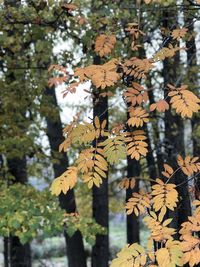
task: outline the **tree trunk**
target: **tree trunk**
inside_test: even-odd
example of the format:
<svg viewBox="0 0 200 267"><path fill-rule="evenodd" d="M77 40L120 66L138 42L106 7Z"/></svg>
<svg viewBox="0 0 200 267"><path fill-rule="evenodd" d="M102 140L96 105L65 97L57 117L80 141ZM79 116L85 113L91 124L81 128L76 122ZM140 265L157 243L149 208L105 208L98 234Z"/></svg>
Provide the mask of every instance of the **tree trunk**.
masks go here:
<svg viewBox="0 0 200 267"><path fill-rule="evenodd" d="M145 124L144 126L144 130L146 134L147 138L146 142L148 143L148 152L146 157L148 169L148 171L150 178L155 180L158 176L158 172L156 166L155 157L154 159L153 151L152 147L151 140L148 128ZM157 155L158 157L158 154ZM158 164L158 161L157 162Z"/></svg>
<svg viewBox="0 0 200 267"><path fill-rule="evenodd" d="M173 115L170 108L169 110L165 112L165 117L164 121L165 125L165 156L164 154L165 161L175 169L178 167L176 163L178 154L185 155L184 132L184 126L183 121L178 114ZM178 230L180 229L180 225L187 220L188 217L191 213L190 200L188 192L187 183L187 177L184 175L179 173L175 174L171 180L171 182L177 185L184 183L182 186L178 186L177 189L179 196L181 200L178 207L177 211L168 213L169 217L173 217L173 221L172 226ZM180 56L178 52L173 59L165 59L163 63L163 75L165 92L165 96L167 95L166 88L168 83L173 84L177 83L178 79L180 64ZM170 17L174 17L166 11L164 13L163 26L168 29L172 30L172 23L174 26L174 22L170 21ZM169 46L168 45L172 40L169 36L167 42L165 42L165 46ZM179 87L179 84L174 85Z"/></svg>
<svg viewBox="0 0 200 267"><path fill-rule="evenodd" d="M58 107L58 106L54 89L46 89L45 93L50 99L50 105L55 106L54 112L56 112L54 120L50 116L46 116L47 128L47 134L49 141L51 150L52 158L58 162L53 164L54 173L56 177L60 176L66 169L68 166L68 159L66 153L58 153L58 149L60 144L63 140L62 127L62 123L61 123L59 111L55 111ZM72 237L69 237L65 231L66 248L67 246L68 267L87 267L86 260L86 255L84 249L83 240L80 231L76 231ZM71 213L76 212L76 205L74 191L70 189L66 195L62 193L59 198L60 205L62 209L66 210L66 212Z"/></svg>
<svg viewBox="0 0 200 267"><path fill-rule="evenodd" d="M9 242L9 238L8 237L4 237L4 267L9 267L9 247L8 249Z"/></svg>
<svg viewBox="0 0 200 267"><path fill-rule="evenodd" d="M104 227L108 229L109 224L109 220L108 215L109 214L108 207L108 174L106 178L107 179L103 179L103 183L101 184L100 189L93 185L93 217L97 223ZM92 267L108 267L109 253L109 238L108 233L105 235L98 234L96 237L96 242L92 249ZM108 129L108 98L100 96L100 93L98 89L93 90L94 95L93 104L93 118L98 117L101 124L106 118L107 122L106 129ZM94 64L100 64L100 59L97 55L94 59ZM97 140L97 143L106 139L101 137Z"/></svg>
<svg viewBox="0 0 200 267"><path fill-rule="evenodd" d="M14 236L10 236L10 237L4 239L4 256L5 266L18 267L30 267L31 265L31 253L30 244L26 243L28 244L23 245L21 244L18 237ZM9 171L12 175L14 178L14 183L20 183L25 184L27 181L27 173L26 158L25 156L22 158L16 158L8 159L7 162Z"/></svg>
<svg viewBox="0 0 200 267"><path fill-rule="evenodd" d="M144 128L147 136L148 150L147 156L146 156L149 173L149 174L152 179L156 179L161 173L161 169L163 165L164 161L163 160L162 147L162 143L160 139L159 130L159 123L157 119L156 122L152 122L153 134L154 139L153 140L155 147L156 157L156 162L153 153L153 146L151 142L150 131L145 123ZM154 103L155 103L155 101L154 94L152 90L149 90L148 93L150 105ZM149 77L146 82L147 89L148 88L153 88L152 82L151 81L151 77ZM156 111L154 111L153 114L156 118ZM145 55L146 57L146 53L144 51Z"/></svg>
<svg viewBox="0 0 200 267"><path fill-rule="evenodd" d="M196 46L194 32L194 19L188 15L186 11L184 14L184 22L188 29L188 33L190 36L189 40L186 43L187 51L186 49L187 55L187 78L189 82L189 89L196 91L197 94L198 83L198 70L196 69L197 65L197 54L196 56L197 51ZM193 156L197 156L200 155L200 144L198 140L198 137L194 134L197 130L197 128L200 124L200 115L198 114L194 114L191 122L192 130L192 138ZM195 188L195 194L197 199L200 198L200 179L197 178L194 182ZM184 1L185 4L188 4L188 1Z"/></svg>
<svg viewBox="0 0 200 267"><path fill-rule="evenodd" d="M131 214L126 216L126 220L127 238L127 243L131 244L137 242L138 244L140 240L139 235L140 225L139 221L139 217L133 213ZM128 157L127 158L127 176L128 178L135 177L139 177L140 173L140 163L137 161ZM132 193L140 191L139 190L139 181L140 180L136 179L136 183L134 188L132 189L130 188L126 190L126 202L132 195Z"/></svg>
<svg viewBox="0 0 200 267"><path fill-rule="evenodd" d="M20 242L18 237L12 237L10 240L11 259L11 267L27 267L31 266L31 252L30 245L28 244L22 245Z"/></svg>

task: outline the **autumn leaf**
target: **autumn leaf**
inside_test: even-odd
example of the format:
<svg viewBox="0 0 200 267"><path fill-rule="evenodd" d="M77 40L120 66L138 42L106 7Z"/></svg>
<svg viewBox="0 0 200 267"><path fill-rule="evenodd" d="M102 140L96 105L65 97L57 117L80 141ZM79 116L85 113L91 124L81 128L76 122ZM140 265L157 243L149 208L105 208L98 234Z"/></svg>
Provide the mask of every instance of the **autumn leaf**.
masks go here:
<svg viewBox="0 0 200 267"><path fill-rule="evenodd" d="M116 42L116 38L115 35L110 35L110 36L108 35L102 34L96 38L95 45L95 52L101 56L99 57L102 57L111 53L112 49L113 49Z"/></svg>
<svg viewBox="0 0 200 267"><path fill-rule="evenodd" d="M152 186L152 190L153 200L152 198L153 203L153 207L155 211L158 211L165 207L173 211L176 206L177 206L178 198L178 194L175 188L176 188L176 185L174 184L164 183L161 179L157 178L156 180L156 184ZM165 212L166 214L166 209Z"/></svg>
<svg viewBox="0 0 200 267"><path fill-rule="evenodd" d="M76 126L73 129L73 130L71 134L72 142L75 143L82 144L86 144L92 142L96 137L96 132L94 127L92 123L84 122L82 124L78 124L77 122Z"/></svg>
<svg viewBox="0 0 200 267"><path fill-rule="evenodd" d="M144 123L150 122L149 121L149 117L148 119L149 114L146 111L146 110L141 107L134 107L136 108L131 107L128 109L130 118L129 118L127 122L129 126L131 126L142 127Z"/></svg>
<svg viewBox="0 0 200 267"><path fill-rule="evenodd" d="M140 245L136 243L131 244L133 245L127 245L117 254L117 258L112 261L110 267L118 267L122 266L127 267L136 266L140 267L141 266L145 266L147 260L147 256L143 247Z"/></svg>
<svg viewBox="0 0 200 267"><path fill-rule="evenodd" d="M126 147L127 155L131 157L131 159L135 159L138 160L142 157L140 156L146 156L148 149L147 150L148 145L145 140L148 138L145 136L145 132L141 130L136 130L138 131L129 132L125 132L123 133L124 137L124 140L126 144Z"/></svg>
<svg viewBox="0 0 200 267"><path fill-rule="evenodd" d="M133 40L134 40L138 39L140 35L145 35L145 33L140 30L139 27L138 23L132 22L134 23L128 23L127 28L126 26L125 30L127 33L128 31L131 36Z"/></svg>
<svg viewBox="0 0 200 267"><path fill-rule="evenodd" d="M119 188L122 189L126 189L130 188L132 189L134 188L136 183L136 179L134 177L132 178L128 178L126 177L122 179L119 184Z"/></svg>
<svg viewBox="0 0 200 267"><path fill-rule="evenodd" d="M193 216L189 216L187 221L181 224L181 228L179 232L180 235L181 245L184 254L183 256L183 260L184 264L188 263L190 267L197 266L200 262L200 237L199 239L200 227L199 223L200 221L200 200L196 200L192 202L193 206L196 206L196 210L194 211Z"/></svg>
<svg viewBox="0 0 200 267"><path fill-rule="evenodd" d="M169 179L173 173L174 172L173 168L169 165L168 164L164 164L164 171L162 171L162 175L168 178Z"/></svg>
<svg viewBox="0 0 200 267"><path fill-rule="evenodd" d="M136 43L136 39L137 41L141 35L143 36L146 34L140 30L142 29L139 29L139 27L138 23L128 23L127 28L126 26L125 31L129 33L129 34L132 39L131 46L131 50L133 51L137 51L143 46L141 45Z"/></svg>
<svg viewBox="0 0 200 267"><path fill-rule="evenodd" d="M195 208L194 214L197 215L195 214L200 214L200 200L197 200L197 199L193 201L192 204L196 209Z"/></svg>
<svg viewBox="0 0 200 267"><path fill-rule="evenodd" d="M125 61L123 65L122 64L123 70L126 76L132 76L136 79L146 78L146 74L154 67L152 60L148 59L140 59L136 57L134 57Z"/></svg>
<svg viewBox="0 0 200 267"><path fill-rule="evenodd" d="M115 59L113 59L102 65L91 65L87 67L83 68L77 68L74 74L75 76L79 77L80 81L83 82L89 80L91 80L95 87L98 88L104 89L107 87L113 86L119 79L120 77L118 73L117 72L117 67L118 61Z"/></svg>
<svg viewBox="0 0 200 267"><path fill-rule="evenodd" d="M81 26L86 24L87 22L86 18L83 16L78 16L76 19L79 25L81 25Z"/></svg>
<svg viewBox="0 0 200 267"><path fill-rule="evenodd" d="M48 80L48 86L50 87L54 87L62 84L66 82L67 82L68 78L68 76L62 76L60 77L53 77Z"/></svg>
<svg viewBox="0 0 200 267"><path fill-rule="evenodd" d="M199 171L200 171L200 164L199 157L197 157L191 158L190 156L186 156L184 160L180 155L178 155L177 160L178 165L182 168L181 169L185 175L190 176Z"/></svg>
<svg viewBox="0 0 200 267"><path fill-rule="evenodd" d="M102 180L103 178L107 178L107 174L106 174L108 167L107 168L108 165L104 157L103 150L98 148L97 149L93 148L90 148L83 150L79 155L78 159L76 161L77 168L82 174L82 179L84 183L87 183L89 189L93 187L94 185L98 187L102 184Z"/></svg>
<svg viewBox="0 0 200 267"><path fill-rule="evenodd" d="M172 218L163 221L163 216L162 218L154 212L152 211L151 210L149 216L147 216L142 220L144 221L151 232L151 234L150 238L155 241L160 242L173 239L173 236L176 232L177 231L173 228L168 227L172 220Z"/></svg>
<svg viewBox="0 0 200 267"><path fill-rule="evenodd" d="M164 47L157 52L153 57L153 59L155 62L158 61L164 60L166 58L170 58L174 57L177 51L180 51L181 48L178 46L173 47L172 44L168 44L170 45L168 47Z"/></svg>
<svg viewBox="0 0 200 267"><path fill-rule="evenodd" d="M66 152L71 145L72 143L72 133L74 128L76 127L79 116L78 114L78 116L74 116L73 119L73 120L70 124L66 125L64 129L63 130L63 135L65 138L65 139L59 146L59 152L63 151Z"/></svg>
<svg viewBox="0 0 200 267"><path fill-rule="evenodd" d="M133 82L132 85L132 87L127 89L123 94L126 102L132 104L130 105L135 106L136 104L140 105L147 102L149 98L148 99L148 94L144 87L139 84L135 82Z"/></svg>
<svg viewBox="0 0 200 267"><path fill-rule="evenodd" d="M164 248L161 248L156 251L156 258L159 267L180 266L184 265L183 264L182 258L183 254L181 248L180 243L179 241L169 240L166 243Z"/></svg>
<svg viewBox="0 0 200 267"><path fill-rule="evenodd" d="M105 128L107 124L107 120L104 120L101 124L99 118L96 116L95 115L94 121L94 125L96 129L95 130L96 139L97 139L101 136L102 137L109 136L109 134L105 129Z"/></svg>
<svg viewBox="0 0 200 267"><path fill-rule="evenodd" d="M159 101L150 105L150 111L154 111L155 109L159 112L164 112L169 109L169 104L164 100L159 100Z"/></svg>
<svg viewBox="0 0 200 267"><path fill-rule="evenodd" d="M68 150L72 143L72 139L70 138L68 138L64 140L59 146L59 152L63 152L62 151L66 152Z"/></svg>
<svg viewBox="0 0 200 267"><path fill-rule="evenodd" d="M194 93L193 93L187 89L188 87L187 85L183 85L180 87L176 88L173 86L168 84L168 89L169 87L170 91L168 94L169 98L170 96L171 98L170 102L172 106L176 111L176 113L180 113L182 118L191 118L194 112L198 112L199 108L200 110L200 104L199 106L200 100Z"/></svg>
<svg viewBox="0 0 200 267"><path fill-rule="evenodd" d="M180 29L175 29L172 31L172 35L173 39L175 39L179 41L180 39L184 38L188 30L187 28L182 28Z"/></svg>
<svg viewBox="0 0 200 267"><path fill-rule="evenodd" d="M122 179L119 184L119 188L122 189L128 189L129 187L130 182L128 178L126 177Z"/></svg>
<svg viewBox="0 0 200 267"><path fill-rule="evenodd" d="M53 181L50 189L52 194L58 196L62 191L65 195L66 194L68 190L73 188L75 185L77 181L77 168L75 167L68 167L67 171L65 171L62 175L58 177Z"/></svg>
<svg viewBox="0 0 200 267"><path fill-rule="evenodd" d="M72 83L62 90L62 92L61 92L63 96L63 98L67 96L68 92L69 93L73 94L76 93L77 87L78 87L80 83L78 82L74 82Z"/></svg>
<svg viewBox="0 0 200 267"><path fill-rule="evenodd" d="M100 143L99 142L99 146L103 147L104 154L107 159L107 161L111 164L118 163L120 159L125 159L126 155L125 145L124 141L124 137L120 135L118 135L114 137L110 137L104 141Z"/></svg>
<svg viewBox="0 0 200 267"><path fill-rule="evenodd" d="M134 192L136 193L133 193L131 198L128 199L128 203L127 201L125 208L126 206L127 212L126 212L129 216L129 214L133 213L137 216L141 215L139 214L144 214L146 210L146 208L150 208L150 195L147 194L143 192L138 193Z"/></svg>

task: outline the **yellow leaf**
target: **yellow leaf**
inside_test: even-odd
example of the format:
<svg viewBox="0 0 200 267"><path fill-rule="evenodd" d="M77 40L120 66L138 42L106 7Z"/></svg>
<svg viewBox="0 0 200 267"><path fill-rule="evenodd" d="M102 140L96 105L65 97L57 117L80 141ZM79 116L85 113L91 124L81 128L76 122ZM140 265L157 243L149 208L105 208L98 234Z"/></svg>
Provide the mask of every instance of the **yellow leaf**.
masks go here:
<svg viewBox="0 0 200 267"><path fill-rule="evenodd" d="M166 206L163 206L161 209L161 210L158 216L158 219L161 223L163 221L164 215L165 215L167 211Z"/></svg>
<svg viewBox="0 0 200 267"><path fill-rule="evenodd" d="M53 181L50 189L52 194L56 195L57 197L62 191L65 195L66 194L68 190L73 188L75 185L77 181L77 168L75 167L68 167L67 171L66 171L60 176Z"/></svg>
<svg viewBox="0 0 200 267"><path fill-rule="evenodd" d="M143 247L136 243L131 244L133 245L127 245L117 254L117 258L112 261L110 267L130 267L134 266L136 267L143 266L146 264L147 256Z"/></svg>
<svg viewBox="0 0 200 267"><path fill-rule="evenodd" d="M107 161L111 164L118 163L120 159L124 159L126 157L126 153L124 141L124 137L120 135L118 135L114 137L111 137L107 139L103 142L100 143L99 146L103 146L103 148L104 154L107 159Z"/></svg>
<svg viewBox="0 0 200 267"><path fill-rule="evenodd" d="M156 251L156 257L158 264L159 267L169 267L170 265L170 256L169 252L167 248L162 248Z"/></svg>
<svg viewBox="0 0 200 267"><path fill-rule="evenodd" d="M103 150L96 148L89 148L84 150L80 153L76 163L78 169L82 174L82 178L84 182L84 183L88 183L88 187L90 188L94 186L95 184L98 188L102 183L102 178L107 178L107 174L106 172L108 168L108 165L104 158L101 154Z"/></svg>
<svg viewBox="0 0 200 267"><path fill-rule="evenodd" d="M181 169L185 175L190 176L199 171L200 171L200 164L199 160L198 162L196 161L200 158L196 157L192 158L190 156L186 156L184 160L180 155L178 155L177 160L178 165L182 168Z"/></svg>
<svg viewBox="0 0 200 267"><path fill-rule="evenodd" d="M100 122L98 117L96 116L95 115L94 122L96 128L100 128Z"/></svg>
<svg viewBox="0 0 200 267"><path fill-rule="evenodd" d="M81 124L77 124L73 129L71 135L72 141L73 143L84 144L82 143L86 144L92 142L95 138L96 136L95 129L92 123L83 122L85 123Z"/></svg>
<svg viewBox="0 0 200 267"><path fill-rule="evenodd" d="M178 194L175 188L176 186L173 184L166 184L161 180L157 178L156 181L158 183L152 186L152 190L153 200L152 198L154 210L157 211L161 210L163 207L163 213L164 211L164 206L169 209L172 210L177 206L178 198Z"/></svg>
<svg viewBox="0 0 200 267"><path fill-rule="evenodd" d="M158 220L156 215L154 212L150 212L150 215L152 216L147 216L144 218L144 222L146 223L148 228L150 229L151 233L151 234L150 238L158 242L161 242L172 239L172 236L176 233L175 229L167 227L165 226L170 222L166 220L162 223Z"/></svg>
<svg viewBox="0 0 200 267"><path fill-rule="evenodd" d="M134 212L137 217L140 214L144 214L146 210L146 208L150 208L150 196L148 194L141 192L139 193L133 193L131 198L129 198L127 203L126 204L127 214L130 214Z"/></svg>
<svg viewBox="0 0 200 267"><path fill-rule="evenodd" d="M172 106L176 111L176 113L180 113L181 117L185 118L191 118L194 112L198 112L199 108L200 110L200 104L199 106L200 100L193 92L192 92L186 89L188 88L187 85L182 85L182 86L177 88L168 86L170 90L170 91L168 94L171 98L170 102Z"/></svg>
<svg viewBox="0 0 200 267"><path fill-rule="evenodd" d="M130 107L128 111L129 111L129 115L130 117L127 122L129 126L133 126L140 127L138 126L142 127L145 122L146 124L149 120L148 118L149 114L145 111L147 110L145 110L140 107L135 107L137 108Z"/></svg>
<svg viewBox="0 0 200 267"><path fill-rule="evenodd" d="M164 164L165 171L166 171L170 174L172 174L174 172L172 167L167 164Z"/></svg>

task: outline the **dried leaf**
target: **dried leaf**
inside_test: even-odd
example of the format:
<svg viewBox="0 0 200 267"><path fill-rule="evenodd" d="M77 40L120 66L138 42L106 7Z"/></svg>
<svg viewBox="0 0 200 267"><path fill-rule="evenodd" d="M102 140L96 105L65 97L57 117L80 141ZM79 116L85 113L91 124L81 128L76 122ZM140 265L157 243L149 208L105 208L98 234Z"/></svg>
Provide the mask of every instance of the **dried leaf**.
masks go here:
<svg viewBox="0 0 200 267"><path fill-rule="evenodd" d="M98 36L95 42L95 52L100 55L100 57L106 56L107 55L111 53L112 49L113 49L116 42L116 38L115 35L112 35L108 36L110 35L100 34L102 35Z"/></svg>

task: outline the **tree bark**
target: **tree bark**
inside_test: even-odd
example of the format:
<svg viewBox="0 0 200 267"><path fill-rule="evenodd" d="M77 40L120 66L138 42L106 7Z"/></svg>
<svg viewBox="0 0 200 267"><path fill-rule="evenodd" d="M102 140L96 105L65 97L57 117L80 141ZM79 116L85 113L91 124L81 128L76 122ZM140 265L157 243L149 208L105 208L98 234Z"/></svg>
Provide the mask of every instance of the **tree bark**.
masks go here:
<svg viewBox="0 0 200 267"><path fill-rule="evenodd" d="M104 227L108 230L109 226L109 222L108 213L109 215L108 206L108 173L106 179L103 179L103 183L101 185L98 189L95 185L92 190L93 196L93 217L97 223ZM109 238L108 233L105 235L97 234L96 238L96 242L92 249L92 267L108 267L109 253ZM100 96L100 93L98 89L93 89L94 98L93 101L93 118L98 117L101 124L106 118L107 122L106 129L108 129L108 98ZM94 59L94 64L100 64L100 59L97 55ZM101 137L96 141L97 143L102 141L106 139ZM97 146L95 142L94 147Z"/></svg>
<svg viewBox="0 0 200 267"><path fill-rule="evenodd" d="M170 109L165 112L164 124L165 122L165 156L164 154L165 161L175 169L178 167L176 163L178 153L184 157L185 153L184 134L184 126L183 121L178 114L173 115L171 109ZM176 187L180 198L181 199L178 207L176 211L172 213L169 211L168 213L169 217L173 217L173 221L172 226L178 230L180 229L180 225L187 220L188 217L191 213L190 200L188 192L187 181L187 177L184 175L179 173L172 176L171 182L177 185L184 183L184 185ZM164 93L166 97L166 88L168 83L173 84L177 83L178 79L178 75L181 75L178 71L180 67L180 56L178 52L173 59L165 59L163 62L163 72L164 86L165 90ZM166 11L165 11L164 12L163 26L168 29L172 30L174 23L169 19L173 16ZM172 40L169 36L168 39L165 43L166 47ZM177 84L174 86L178 86L181 84Z"/></svg>
<svg viewBox="0 0 200 267"><path fill-rule="evenodd" d="M161 166L162 168L164 162L163 159L162 148L162 144L160 139L159 130L159 123L157 119L155 123L152 123L153 133L153 137L155 137L153 140L155 143L156 161L153 153L153 147L150 136L150 131L145 123L144 128L147 136L148 150L149 150L146 157L147 161L148 168L150 176L152 179L156 179L161 173ZM154 103L155 103L155 101L154 94L152 90L149 90L148 93L150 105ZM149 77L146 82L147 89L148 88L153 88L152 82L151 81L151 77ZM153 115L156 116L156 112L154 110Z"/></svg>
<svg viewBox="0 0 200 267"><path fill-rule="evenodd" d="M139 217L133 213L131 214L126 216L126 220L127 238L127 243L131 244L137 242L138 244L140 240L139 235L140 225L139 221ZM133 177L139 177L140 173L140 164L138 161L134 160L129 157L127 157L127 176L128 178ZM132 189L130 188L126 190L126 202L132 195L132 193L140 191L139 190L139 181L140 180L136 179L136 183L134 188Z"/></svg>
<svg viewBox="0 0 200 267"><path fill-rule="evenodd" d="M30 267L31 265L31 253L30 244L28 243L24 245L21 244L18 237L14 236L10 236L10 237L4 239L4 258L5 266L16 267ZM27 181L27 175L26 158L24 155L23 158L17 158L7 159L8 168L14 179L13 183L20 183L25 184Z"/></svg>
<svg viewBox="0 0 200 267"><path fill-rule="evenodd" d="M68 159L66 153L58 153L59 144L63 142L62 126L56 98L55 91L52 87L52 89L47 88L45 92L46 96L50 97L50 103L54 108L54 112L55 116L53 120L50 116L46 116L47 128L47 134L49 141L51 150L52 158L59 162L53 163L53 166L55 177L59 176L65 171L68 166ZM84 249L83 240L80 231L76 231L72 237L69 237L67 233L64 232L66 243L68 262L69 267L87 267L86 260L86 255ZM62 193L59 198L60 205L62 209L66 210L67 213L71 213L76 212L76 205L74 191L70 189L66 195Z"/></svg>
<svg viewBox="0 0 200 267"><path fill-rule="evenodd" d="M9 242L9 238L8 237L4 237L4 267L9 267L9 247L8 249Z"/></svg>
<svg viewBox="0 0 200 267"><path fill-rule="evenodd" d="M197 50L195 41L194 30L194 19L188 15L186 11L184 14L184 22L188 29L188 33L190 37L188 41L186 41L186 45L187 51L186 49L187 55L187 78L189 81L189 88L193 90L197 93L198 83L198 79L197 70L195 69L197 65ZM200 124L200 115L198 114L194 114L191 122L192 132L192 138L193 156L197 156L200 155L200 145L198 141L198 137L195 136L195 131L196 133L197 128ZM200 179L197 178L194 182L195 188L195 194L197 199L200 198ZM188 1L185 0L184 3L188 5Z"/></svg>

